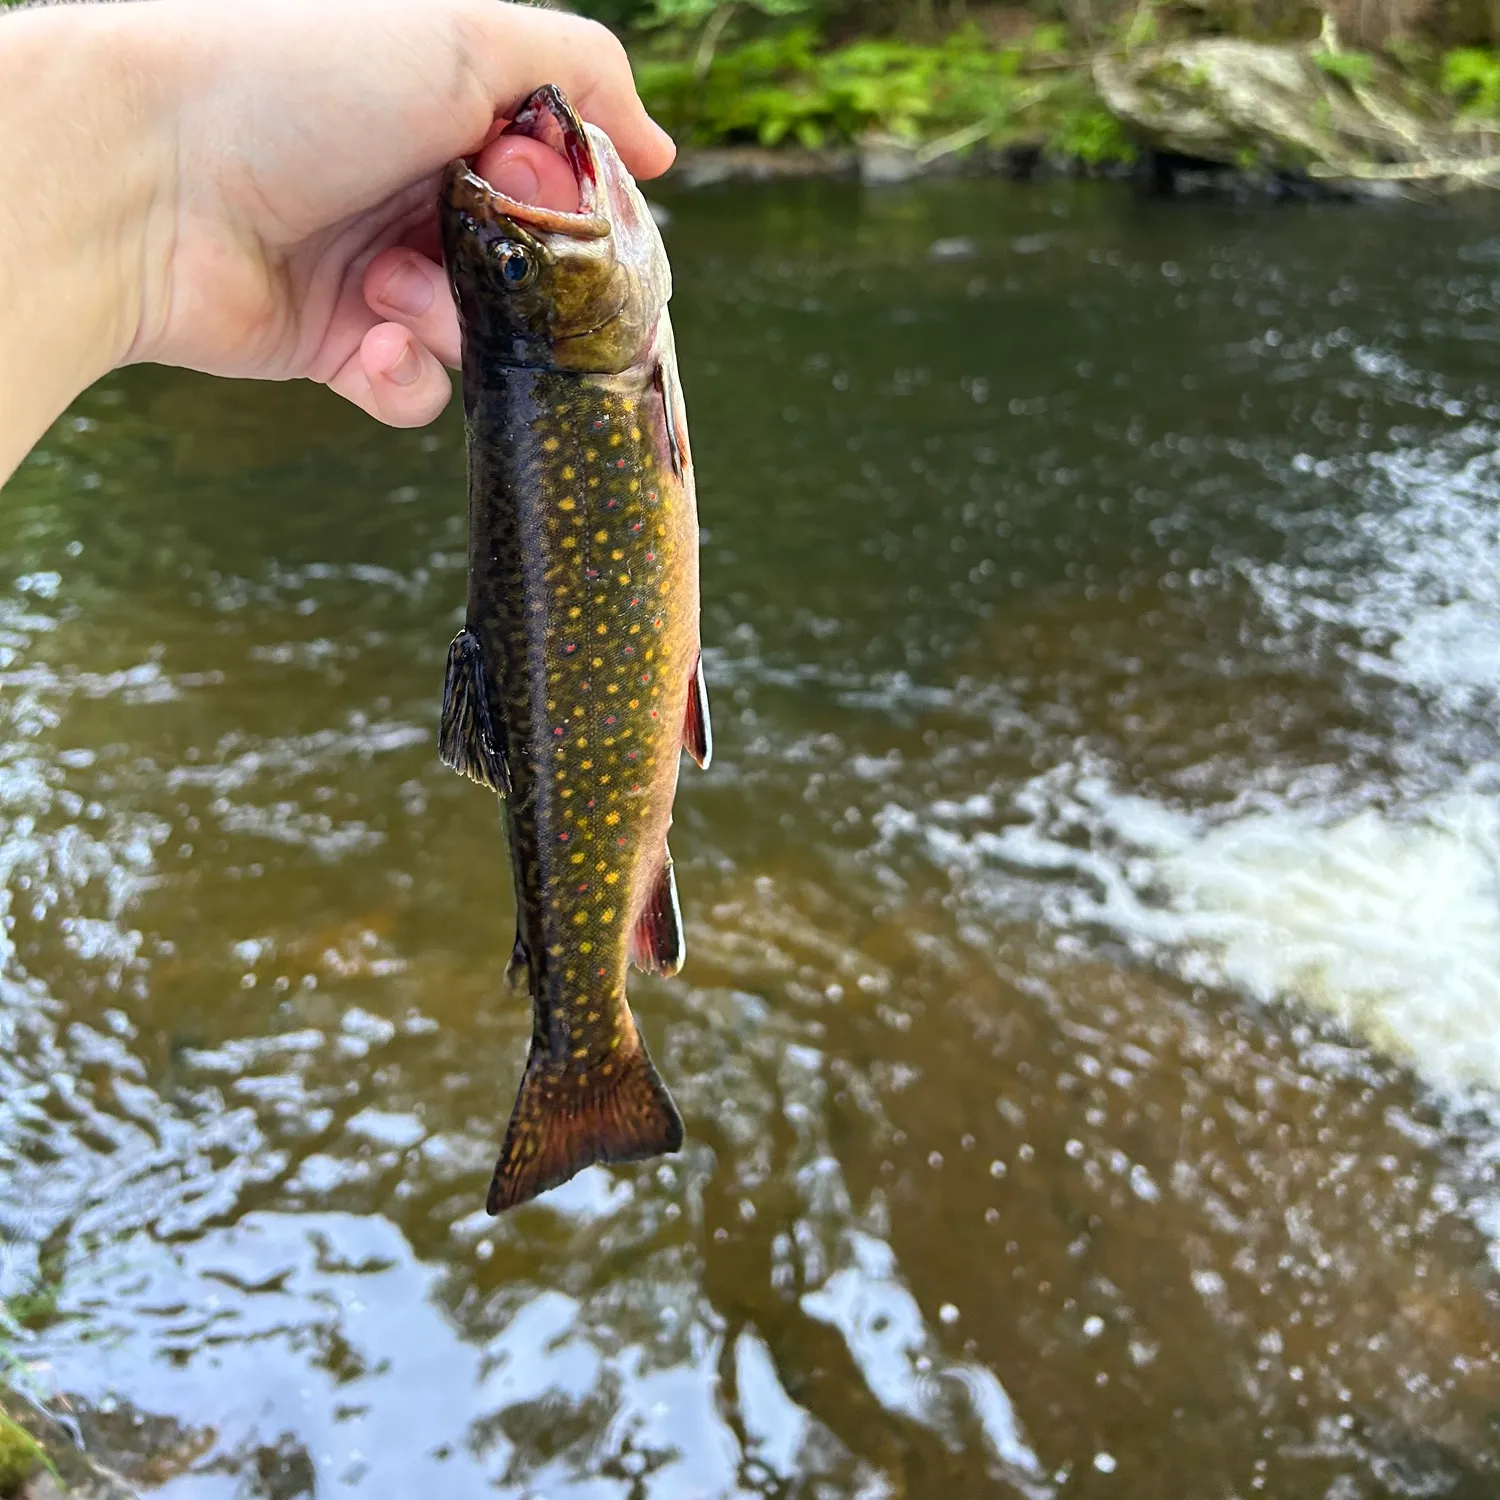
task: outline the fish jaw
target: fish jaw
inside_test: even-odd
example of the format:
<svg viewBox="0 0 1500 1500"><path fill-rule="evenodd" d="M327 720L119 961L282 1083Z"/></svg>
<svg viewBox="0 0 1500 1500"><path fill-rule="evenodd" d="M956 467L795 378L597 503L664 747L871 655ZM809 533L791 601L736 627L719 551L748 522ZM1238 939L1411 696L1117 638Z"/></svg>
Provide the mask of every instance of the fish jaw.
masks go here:
<svg viewBox="0 0 1500 1500"><path fill-rule="evenodd" d="M581 121L555 85L535 90L503 133L538 139L558 151L573 173L580 201L577 213L526 204L495 189L463 158L450 164L444 175L438 208L445 260L466 344L491 362L601 374L621 373L642 359L671 293L670 270L657 227L637 187L605 133Z"/></svg>

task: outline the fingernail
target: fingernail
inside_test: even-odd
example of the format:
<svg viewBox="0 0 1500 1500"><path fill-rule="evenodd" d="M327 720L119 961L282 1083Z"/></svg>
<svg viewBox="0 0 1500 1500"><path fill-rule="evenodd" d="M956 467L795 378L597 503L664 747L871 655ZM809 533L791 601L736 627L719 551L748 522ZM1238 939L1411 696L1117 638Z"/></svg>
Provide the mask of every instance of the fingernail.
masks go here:
<svg viewBox="0 0 1500 1500"><path fill-rule="evenodd" d="M434 299L431 280L414 266L406 263L397 266L389 276L380 294L382 305L407 316L417 317L426 312Z"/></svg>
<svg viewBox="0 0 1500 1500"><path fill-rule="evenodd" d="M521 155L508 156L492 169L489 181L496 190L519 203L534 203L539 195L540 183L537 172Z"/></svg>
<svg viewBox="0 0 1500 1500"><path fill-rule="evenodd" d="M387 367L384 373L387 379L399 386L408 386L415 382L421 372L421 361L412 343L408 341L403 344L402 351L391 365Z"/></svg>

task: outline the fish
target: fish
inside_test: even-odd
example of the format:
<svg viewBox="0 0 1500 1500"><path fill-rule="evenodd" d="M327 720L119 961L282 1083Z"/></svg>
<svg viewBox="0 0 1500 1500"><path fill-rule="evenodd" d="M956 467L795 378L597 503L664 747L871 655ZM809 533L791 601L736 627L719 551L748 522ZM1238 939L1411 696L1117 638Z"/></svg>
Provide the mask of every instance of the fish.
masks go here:
<svg viewBox="0 0 1500 1500"><path fill-rule="evenodd" d="M712 761L712 731L701 653L698 519L691 451L670 316L671 271L655 218L606 134L581 120L559 88L536 89L505 128L558 149L576 176L580 208L568 213L522 204L493 189L464 158L449 164L440 187L439 220L446 271L458 310L468 470L468 585L464 624L449 646L438 740L441 761L499 797L517 904L517 932L505 976L512 989L531 996L530 1050L485 1203L492 1216L526 1203L595 1163L628 1164L681 1150L683 1119L645 1046L625 992L628 968L671 976L685 961L683 921L668 836L684 747L701 768Z"/></svg>

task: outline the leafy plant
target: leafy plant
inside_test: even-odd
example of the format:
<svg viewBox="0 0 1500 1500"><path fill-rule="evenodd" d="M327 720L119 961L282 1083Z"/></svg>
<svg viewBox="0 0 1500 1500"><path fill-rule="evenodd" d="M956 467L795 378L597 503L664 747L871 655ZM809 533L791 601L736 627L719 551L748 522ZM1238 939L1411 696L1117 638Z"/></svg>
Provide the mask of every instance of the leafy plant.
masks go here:
<svg viewBox="0 0 1500 1500"><path fill-rule="evenodd" d="M1442 60L1440 83L1443 92L1460 102L1465 114L1475 117L1492 117L1500 114L1500 54L1487 49L1464 48L1446 53Z"/></svg>
<svg viewBox="0 0 1500 1500"><path fill-rule="evenodd" d="M1374 60L1370 53L1361 51L1340 50L1336 51L1317 51L1312 54L1314 63L1323 72L1352 86L1368 87L1373 80Z"/></svg>

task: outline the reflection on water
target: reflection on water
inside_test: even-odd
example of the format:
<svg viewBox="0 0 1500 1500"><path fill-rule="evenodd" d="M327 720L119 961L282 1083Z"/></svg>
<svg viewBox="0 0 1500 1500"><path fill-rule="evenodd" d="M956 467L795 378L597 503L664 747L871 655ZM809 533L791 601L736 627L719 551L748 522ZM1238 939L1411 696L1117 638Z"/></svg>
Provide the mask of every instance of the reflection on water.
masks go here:
<svg viewBox="0 0 1500 1500"><path fill-rule="evenodd" d="M635 980L638 1013L690 1128L680 1157L580 1179L498 1222L480 1204L529 1033L525 1009L500 987L511 921L498 826L433 752L439 675L463 595L462 450L455 416L430 433L380 432L321 393L137 370L83 397L8 489L0 626L0 1215L2 1279L37 1386L69 1394L87 1436L166 1497L347 1495L682 1496L1491 1496L1500 1480L1500 1090L1495 463L1500 407L1488 356L1499 296L1494 211L1182 210L1103 188L944 184L881 192L794 186L679 197L669 229L703 498L705 630L720 740L713 775L684 783L674 842L693 958L676 981ZM932 262L929 242L962 234L976 257Z"/></svg>

